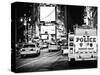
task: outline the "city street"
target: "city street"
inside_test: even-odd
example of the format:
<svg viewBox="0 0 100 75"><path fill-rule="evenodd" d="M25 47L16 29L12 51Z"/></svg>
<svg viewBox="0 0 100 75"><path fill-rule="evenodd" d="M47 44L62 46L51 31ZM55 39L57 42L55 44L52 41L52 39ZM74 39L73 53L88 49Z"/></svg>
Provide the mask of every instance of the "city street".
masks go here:
<svg viewBox="0 0 100 75"><path fill-rule="evenodd" d="M12 33L11 39L12 59L12 63L11 68L12 66L12 71L19 72L28 72L47 71L63 70L76 69L82 69L93 68L97 68L97 55L98 51L97 36L97 11L97 7L85 6L80 6L60 5L56 4L36 3L32 3L14 2L16 3L12 3L12 9L11 13L13 13L11 18L12 20L11 35ZM71 61L68 60L70 59Z"/></svg>
<svg viewBox="0 0 100 75"><path fill-rule="evenodd" d="M16 64L17 68L15 68L19 71L23 72L24 70L24 72L29 71L45 71L50 69L51 67L50 66L54 63L58 61L68 60L67 57L65 57L61 56L60 52L48 52L44 50L43 52L42 50L40 56L35 57L37 56L31 57L21 58L17 58ZM62 60L62 58L63 58L63 59Z"/></svg>
<svg viewBox="0 0 100 75"><path fill-rule="evenodd" d="M58 70L70 69L85 68L89 68L94 67L95 69L96 65L96 64L94 66L94 63L96 63L97 62L90 62L91 61L84 62L86 61L82 62L78 62L70 63L68 61L68 57L66 56L62 56L60 51L56 52L48 52L46 48L45 50L42 50L40 56L27 57L23 58L18 57L16 60L16 68L17 72L28 72L43 71Z"/></svg>

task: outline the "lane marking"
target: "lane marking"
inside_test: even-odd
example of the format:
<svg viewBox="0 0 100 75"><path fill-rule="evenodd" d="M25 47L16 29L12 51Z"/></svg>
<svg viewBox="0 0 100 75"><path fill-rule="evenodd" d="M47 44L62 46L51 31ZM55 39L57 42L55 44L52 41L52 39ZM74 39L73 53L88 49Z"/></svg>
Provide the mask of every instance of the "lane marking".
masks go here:
<svg viewBox="0 0 100 75"><path fill-rule="evenodd" d="M25 64L22 65L16 68L17 69L22 67L33 63L34 62L36 62L40 60L38 59L39 60L34 60ZM44 58L46 57L42 57L42 59Z"/></svg>
<svg viewBox="0 0 100 75"><path fill-rule="evenodd" d="M48 54L43 54L35 58L29 58L16 60L16 64L17 63L19 62L19 64L21 60L22 62L20 63L25 63L26 61L26 64L28 60L28 62L34 60L41 59L41 57L45 57L46 56L47 58Z"/></svg>
<svg viewBox="0 0 100 75"><path fill-rule="evenodd" d="M58 51L57 53L53 53L52 55L40 58L38 60L34 60L30 62L24 64L16 68L17 69L27 65L31 64L35 62L40 61L40 59L43 60L41 59L46 58L52 56L53 56L59 53ZM51 53L50 52L50 54L51 54Z"/></svg>

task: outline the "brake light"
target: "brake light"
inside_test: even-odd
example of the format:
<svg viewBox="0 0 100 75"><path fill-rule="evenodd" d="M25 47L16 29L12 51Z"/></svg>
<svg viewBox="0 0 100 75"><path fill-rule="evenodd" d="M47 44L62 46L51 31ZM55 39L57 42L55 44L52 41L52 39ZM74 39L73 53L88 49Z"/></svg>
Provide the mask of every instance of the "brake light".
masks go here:
<svg viewBox="0 0 100 75"><path fill-rule="evenodd" d="M73 46L73 43L70 43L70 46Z"/></svg>
<svg viewBox="0 0 100 75"><path fill-rule="evenodd" d="M73 48L70 48L70 53L73 53Z"/></svg>
<svg viewBox="0 0 100 75"><path fill-rule="evenodd" d="M73 53L73 50L70 50L70 53Z"/></svg>

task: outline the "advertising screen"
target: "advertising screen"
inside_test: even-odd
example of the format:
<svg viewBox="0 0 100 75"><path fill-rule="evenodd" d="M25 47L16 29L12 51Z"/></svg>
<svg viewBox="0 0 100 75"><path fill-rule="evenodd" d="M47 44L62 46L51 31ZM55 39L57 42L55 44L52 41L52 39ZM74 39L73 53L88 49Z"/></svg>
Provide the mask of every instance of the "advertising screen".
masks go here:
<svg viewBox="0 0 100 75"><path fill-rule="evenodd" d="M55 21L55 7L45 7L41 6L40 9L40 21L51 22L51 21Z"/></svg>
<svg viewBox="0 0 100 75"><path fill-rule="evenodd" d="M46 40L48 37L48 35L41 35L41 39L42 39Z"/></svg>
<svg viewBox="0 0 100 75"><path fill-rule="evenodd" d="M46 31L48 34L55 34L55 26L41 26L41 34L45 34Z"/></svg>

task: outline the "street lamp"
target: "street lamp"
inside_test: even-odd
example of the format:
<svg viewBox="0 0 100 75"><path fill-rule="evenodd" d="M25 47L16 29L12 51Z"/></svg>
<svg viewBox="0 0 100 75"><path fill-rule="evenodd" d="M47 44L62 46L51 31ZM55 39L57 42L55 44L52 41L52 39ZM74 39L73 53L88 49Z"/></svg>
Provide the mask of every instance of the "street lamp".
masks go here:
<svg viewBox="0 0 100 75"><path fill-rule="evenodd" d="M28 33L30 29L29 28L31 24L30 25L31 20L32 22L31 17L27 17L25 13L24 16L20 18L20 22L22 22L25 27L24 34L25 38L25 42L28 42L29 40Z"/></svg>
<svg viewBox="0 0 100 75"><path fill-rule="evenodd" d="M26 14L23 15L25 16L20 18L20 22L25 26L25 31L24 29L25 33L24 31L25 37L25 41L27 39L26 35L27 33L25 32L29 31L27 29L27 21Z"/></svg>
<svg viewBox="0 0 100 75"><path fill-rule="evenodd" d="M23 18L20 18L20 22L23 22Z"/></svg>

